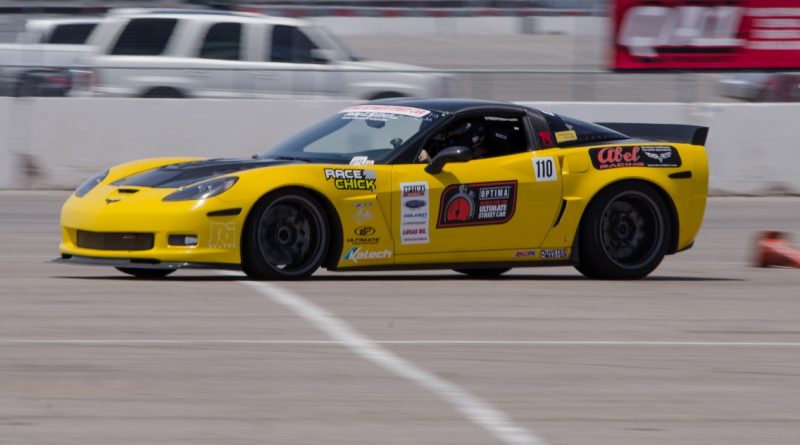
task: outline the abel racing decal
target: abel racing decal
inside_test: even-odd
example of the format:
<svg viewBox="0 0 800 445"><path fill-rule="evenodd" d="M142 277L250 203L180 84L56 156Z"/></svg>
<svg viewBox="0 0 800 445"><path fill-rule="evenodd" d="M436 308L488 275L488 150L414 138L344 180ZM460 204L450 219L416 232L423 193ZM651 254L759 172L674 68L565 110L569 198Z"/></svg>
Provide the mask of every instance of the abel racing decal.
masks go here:
<svg viewBox="0 0 800 445"><path fill-rule="evenodd" d="M325 178L329 181L333 181L335 188L341 190L354 190L375 191L375 184L377 177L376 172L372 170L342 169L324 169Z"/></svg>
<svg viewBox="0 0 800 445"><path fill-rule="evenodd" d="M400 203L401 208L400 235L402 244L424 244L429 243L429 236L428 232L429 222L429 195L428 182L413 182L409 183L400 183L401 196Z"/></svg>
<svg viewBox="0 0 800 445"><path fill-rule="evenodd" d="M514 213L516 197L517 181L502 181L504 182L461 184L448 186L442 193L437 228L441 228L476 225L502 224L510 220Z"/></svg>
<svg viewBox="0 0 800 445"><path fill-rule="evenodd" d="M555 162L553 157L547 156L549 157L536 157L532 158L533 165L535 176L537 182L555 181L558 179L555 167Z"/></svg>
<svg viewBox="0 0 800 445"><path fill-rule="evenodd" d="M382 260L392 258L392 251L384 249L385 250L370 250L359 247L352 247L344 254L343 260L357 264L361 261L376 260Z"/></svg>
<svg viewBox="0 0 800 445"><path fill-rule="evenodd" d="M373 105L357 105L345 109L339 112L344 114L343 119L366 120L383 120L394 119L394 116L398 115L421 118L431 113L429 110L403 106Z"/></svg>
<svg viewBox="0 0 800 445"><path fill-rule="evenodd" d="M648 145L638 146L614 147L594 148L589 150L591 160L595 168L600 170L605 169L623 167L659 167L672 168L681 166L681 160L676 148L669 146Z"/></svg>

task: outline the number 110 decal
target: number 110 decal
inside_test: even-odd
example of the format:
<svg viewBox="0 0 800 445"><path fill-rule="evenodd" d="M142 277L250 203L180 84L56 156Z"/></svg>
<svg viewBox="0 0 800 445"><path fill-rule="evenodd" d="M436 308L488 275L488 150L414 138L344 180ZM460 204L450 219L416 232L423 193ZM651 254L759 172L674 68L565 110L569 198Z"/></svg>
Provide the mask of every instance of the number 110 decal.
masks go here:
<svg viewBox="0 0 800 445"><path fill-rule="evenodd" d="M553 157L535 157L532 159L536 180L537 182L554 181L558 179L555 167L555 163Z"/></svg>

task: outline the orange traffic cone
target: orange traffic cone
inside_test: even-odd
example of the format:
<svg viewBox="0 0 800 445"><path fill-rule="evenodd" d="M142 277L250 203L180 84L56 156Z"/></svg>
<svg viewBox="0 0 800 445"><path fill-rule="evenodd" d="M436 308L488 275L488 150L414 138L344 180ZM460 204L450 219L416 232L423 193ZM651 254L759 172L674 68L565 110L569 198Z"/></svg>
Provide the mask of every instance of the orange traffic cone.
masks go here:
<svg viewBox="0 0 800 445"><path fill-rule="evenodd" d="M760 267L780 266L800 268L800 252L790 246L786 240L786 234L779 231L767 231L760 234L756 247L755 266Z"/></svg>

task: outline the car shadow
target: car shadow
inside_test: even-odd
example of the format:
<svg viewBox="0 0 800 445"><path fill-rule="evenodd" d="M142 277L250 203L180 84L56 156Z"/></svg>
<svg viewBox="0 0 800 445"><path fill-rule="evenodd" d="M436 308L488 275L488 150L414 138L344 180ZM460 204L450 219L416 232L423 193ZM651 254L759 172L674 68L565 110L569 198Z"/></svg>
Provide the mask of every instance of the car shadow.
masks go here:
<svg viewBox="0 0 800 445"><path fill-rule="evenodd" d="M593 280L580 275L554 275L520 274L504 275L497 277L473 277L457 274L434 275L384 274L368 274L349 273L338 275L316 275L302 281L309 282L387 282L392 281L396 282L443 281L474 282L486 281L499 282L532 281L560 281L579 282L583 281L596 283L605 282L663 282L731 282L748 281L740 278L717 277L679 276L652 276L637 280ZM140 278L122 275L89 276L85 275L63 276L52 276L50 278L80 280L140 281L177 282L209 282L250 281L245 275L197 275L187 276L173 275L162 278Z"/></svg>

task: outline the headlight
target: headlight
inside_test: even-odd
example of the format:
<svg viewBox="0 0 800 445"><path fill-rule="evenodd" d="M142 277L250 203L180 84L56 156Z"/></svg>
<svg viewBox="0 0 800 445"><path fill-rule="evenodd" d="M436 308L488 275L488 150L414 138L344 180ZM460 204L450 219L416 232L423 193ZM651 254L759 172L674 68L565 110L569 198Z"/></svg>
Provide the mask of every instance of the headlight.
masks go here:
<svg viewBox="0 0 800 445"><path fill-rule="evenodd" d="M100 173L89 179L76 188L75 192L74 192L77 197L82 197L85 195L106 178L110 170L107 170L101 173Z"/></svg>
<svg viewBox="0 0 800 445"><path fill-rule="evenodd" d="M238 177L224 177L203 182L183 188L169 195L162 200L167 201L173 201L196 200L208 198L218 195L228 190L238 181Z"/></svg>

